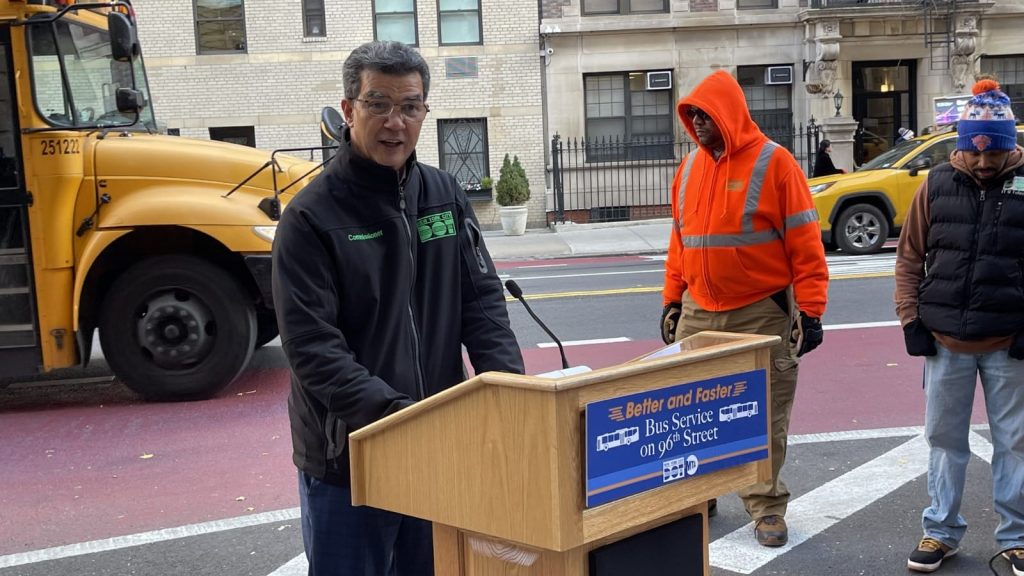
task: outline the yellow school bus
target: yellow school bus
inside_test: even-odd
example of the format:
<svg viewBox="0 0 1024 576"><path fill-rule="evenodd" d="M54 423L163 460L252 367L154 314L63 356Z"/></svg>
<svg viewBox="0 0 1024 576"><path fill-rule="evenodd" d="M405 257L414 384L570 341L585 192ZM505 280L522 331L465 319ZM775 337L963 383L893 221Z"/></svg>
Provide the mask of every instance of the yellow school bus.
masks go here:
<svg viewBox="0 0 1024 576"><path fill-rule="evenodd" d="M83 3L70 0L0 0L0 378L5 380L88 363L96 329L106 362L121 381L148 399L168 400L206 398L230 383L245 367L254 349L277 336L270 295L270 249L281 207L278 194L285 187L292 194L308 180L317 165L291 157L226 143L186 139L158 133L130 2Z"/></svg>

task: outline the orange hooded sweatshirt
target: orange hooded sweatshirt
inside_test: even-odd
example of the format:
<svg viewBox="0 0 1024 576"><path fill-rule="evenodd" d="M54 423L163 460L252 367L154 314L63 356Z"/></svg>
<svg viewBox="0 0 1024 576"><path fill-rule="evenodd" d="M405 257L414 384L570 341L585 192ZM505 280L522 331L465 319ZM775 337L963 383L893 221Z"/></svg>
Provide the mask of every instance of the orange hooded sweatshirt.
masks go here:
<svg viewBox="0 0 1024 576"><path fill-rule="evenodd" d="M712 311L731 311L761 300L792 285L798 308L810 316L820 318L826 309L828 274L817 216L804 175L794 157L783 147L775 145L762 133L749 114L742 89L730 74L719 70L702 81L691 94L678 101L677 112L692 140L699 142L692 122L684 112L692 105L709 114L724 138L724 152L716 161L711 150L702 145L688 155L677 170L672 189L673 230L670 238L662 302L679 302L686 289L701 308Z"/></svg>

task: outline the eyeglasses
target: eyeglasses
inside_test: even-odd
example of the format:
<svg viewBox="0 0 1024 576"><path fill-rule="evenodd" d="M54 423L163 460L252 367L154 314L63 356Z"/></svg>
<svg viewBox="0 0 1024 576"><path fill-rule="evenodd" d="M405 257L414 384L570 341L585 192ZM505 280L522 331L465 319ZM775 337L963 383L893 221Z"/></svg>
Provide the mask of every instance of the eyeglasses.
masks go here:
<svg viewBox="0 0 1024 576"><path fill-rule="evenodd" d="M711 116L706 112L696 107L691 106L686 109L685 113L688 118L692 120L699 116L703 122L713 122Z"/></svg>
<svg viewBox="0 0 1024 576"><path fill-rule="evenodd" d="M394 110L398 108L401 116L405 121L417 123L422 122L429 111L429 106L423 102L415 101L411 101L397 104L389 100L377 99L362 99L356 98L355 100L364 104L365 108L372 116L384 118L390 117Z"/></svg>

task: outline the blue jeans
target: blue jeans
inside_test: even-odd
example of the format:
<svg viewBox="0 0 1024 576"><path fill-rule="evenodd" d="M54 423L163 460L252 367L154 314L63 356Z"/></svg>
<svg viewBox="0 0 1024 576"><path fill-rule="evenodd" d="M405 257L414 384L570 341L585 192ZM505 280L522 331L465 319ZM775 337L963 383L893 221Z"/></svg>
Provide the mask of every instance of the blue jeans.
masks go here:
<svg viewBox="0 0 1024 576"><path fill-rule="evenodd" d="M937 355L925 359L926 427L925 434L930 446L930 459L928 473L928 490L932 504L923 511L922 522L925 535L953 547L958 546L968 526L960 513L968 462L971 455L969 444L970 418L977 378L980 374L993 445L992 464L994 508L1001 520L994 533L1000 550L1024 546L1024 413L1024 361L1010 359L1006 349L986 354L958 354L937 345Z"/></svg>
<svg viewBox="0 0 1024 576"><path fill-rule="evenodd" d="M298 475L303 542L309 565L308 576L433 576L432 526L430 522L366 506L351 506L351 489L322 482L300 471Z"/></svg>

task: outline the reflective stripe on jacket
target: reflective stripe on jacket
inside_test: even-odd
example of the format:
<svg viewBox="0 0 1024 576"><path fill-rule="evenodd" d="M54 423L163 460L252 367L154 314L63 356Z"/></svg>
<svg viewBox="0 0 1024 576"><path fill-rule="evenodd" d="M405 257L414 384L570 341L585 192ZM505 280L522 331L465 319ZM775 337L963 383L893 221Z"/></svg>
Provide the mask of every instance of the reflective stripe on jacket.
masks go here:
<svg viewBox="0 0 1024 576"><path fill-rule="evenodd" d="M763 135L749 115L742 90L730 74L720 71L708 77L688 96L680 100L676 110L694 142L698 140L691 121L684 112L691 105L709 113L725 140L725 152L715 161L711 151L702 145L684 159L676 173L672 190L673 229L666 266L664 302L679 302L684 291L689 290L696 303L706 310L719 311L736 309L763 299L793 284L798 308L816 318L825 312L828 275L816 212L804 176L792 154Z"/></svg>

